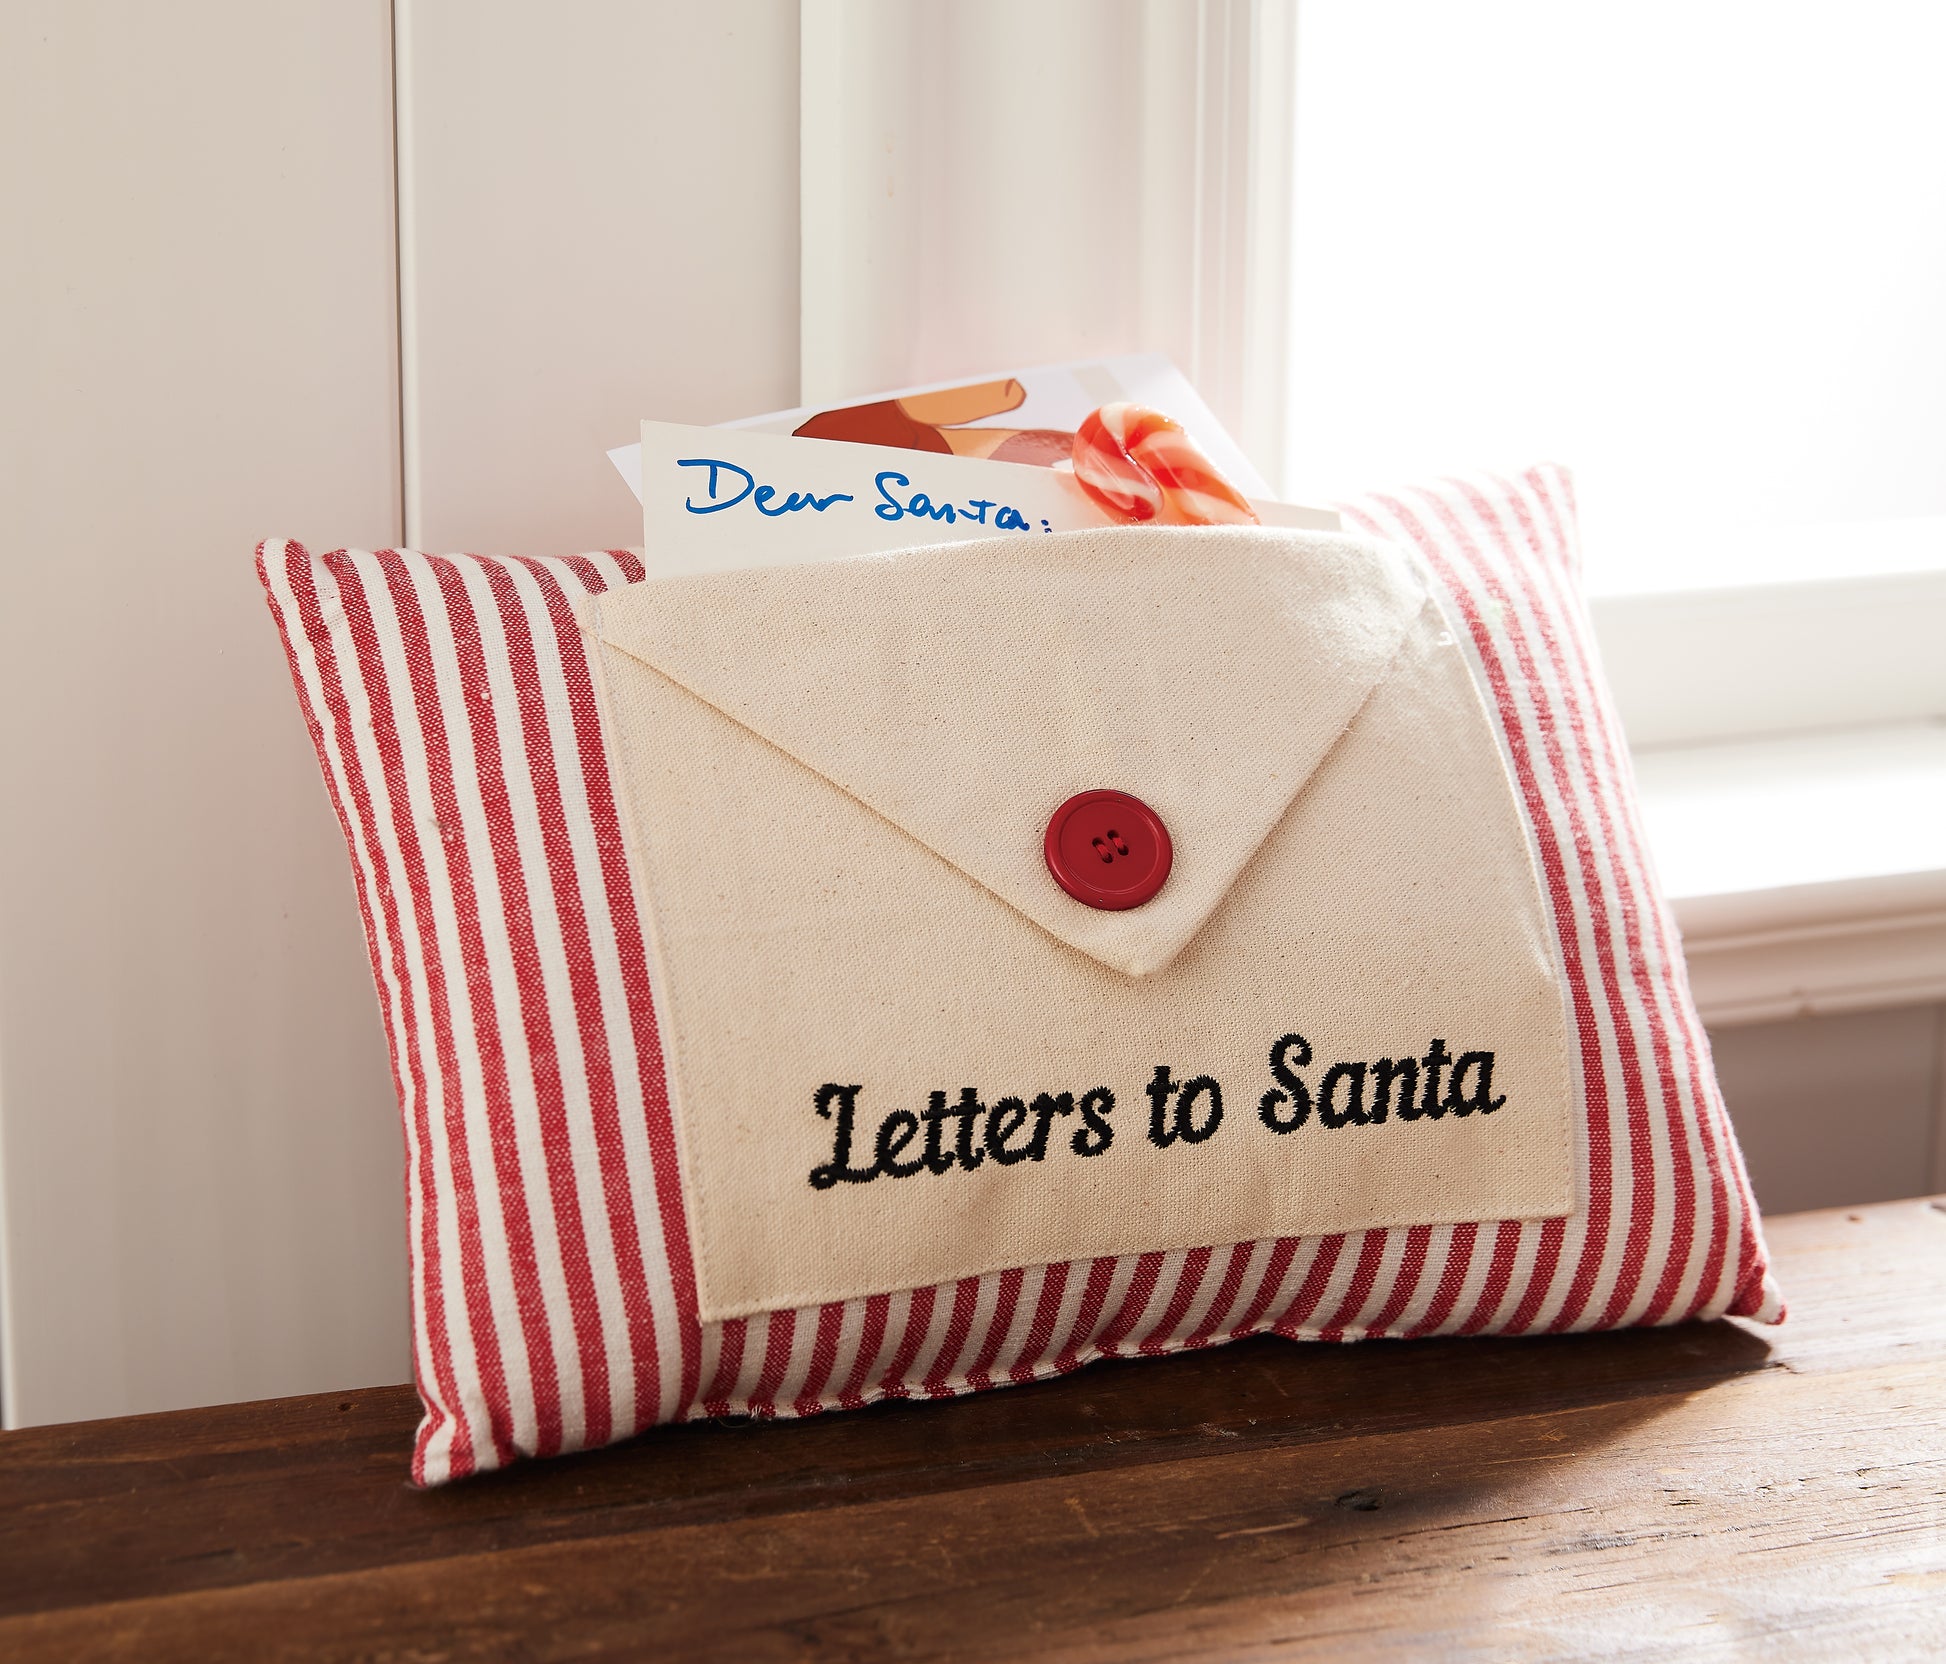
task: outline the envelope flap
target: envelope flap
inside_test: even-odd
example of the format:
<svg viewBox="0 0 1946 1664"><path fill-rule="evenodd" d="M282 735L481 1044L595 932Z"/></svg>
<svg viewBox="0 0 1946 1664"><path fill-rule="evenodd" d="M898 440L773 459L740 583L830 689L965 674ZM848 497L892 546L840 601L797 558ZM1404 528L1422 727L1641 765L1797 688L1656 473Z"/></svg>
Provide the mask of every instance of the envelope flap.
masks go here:
<svg viewBox="0 0 1946 1664"><path fill-rule="evenodd" d="M1383 675L1428 597L1405 557L1388 545L1340 535L1241 529L1133 528L947 545L837 561L655 579L596 597L591 624L604 643L645 663L860 800L1070 946L1123 973L1141 976L1167 965L1206 920ZM1126 912L1100 912L1070 897L1048 874L1042 839L1052 812L1075 793L1105 786L1135 795L1156 811L1170 831L1176 860L1155 899Z"/></svg>

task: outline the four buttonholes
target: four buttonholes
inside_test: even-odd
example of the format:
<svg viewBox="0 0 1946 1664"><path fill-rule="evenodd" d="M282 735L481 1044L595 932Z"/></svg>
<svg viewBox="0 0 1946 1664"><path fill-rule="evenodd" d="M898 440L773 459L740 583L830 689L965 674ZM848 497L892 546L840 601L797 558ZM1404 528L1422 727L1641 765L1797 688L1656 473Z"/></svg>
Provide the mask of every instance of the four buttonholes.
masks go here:
<svg viewBox="0 0 1946 1664"><path fill-rule="evenodd" d="M1049 873L1066 893L1087 906L1101 910L1125 910L1140 906L1159 892L1169 875L1173 861L1172 841L1162 819L1146 804L1131 794L1111 789L1095 789L1072 796L1056 809L1045 832L1044 853Z"/></svg>

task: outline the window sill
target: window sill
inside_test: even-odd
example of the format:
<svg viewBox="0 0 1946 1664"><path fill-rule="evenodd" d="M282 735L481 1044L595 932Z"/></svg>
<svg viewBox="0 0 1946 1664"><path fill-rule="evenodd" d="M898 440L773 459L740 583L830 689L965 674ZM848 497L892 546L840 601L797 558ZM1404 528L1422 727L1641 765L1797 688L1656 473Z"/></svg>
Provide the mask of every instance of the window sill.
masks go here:
<svg viewBox="0 0 1946 1664"><path fill-rule="evenodd" d="M1634 588L1620 590L1591 564L1591 610L1607 674L1635 748L1693 747L1716 741L1890 725L1937 717L1946 706L1946 519L1937 518L1801 528L1698 532L1676 527L1641 543L1628 570Z"/></svg>
<svg viewBox="0 0 1946 1664"><path fill-rule="evenodd" d="M1946 723L1930 720L1837 731L1638 751L1636 765L1649 836L1683 936L1694 990L1705 1021L1716 1026L1946 999Z"/></svg>

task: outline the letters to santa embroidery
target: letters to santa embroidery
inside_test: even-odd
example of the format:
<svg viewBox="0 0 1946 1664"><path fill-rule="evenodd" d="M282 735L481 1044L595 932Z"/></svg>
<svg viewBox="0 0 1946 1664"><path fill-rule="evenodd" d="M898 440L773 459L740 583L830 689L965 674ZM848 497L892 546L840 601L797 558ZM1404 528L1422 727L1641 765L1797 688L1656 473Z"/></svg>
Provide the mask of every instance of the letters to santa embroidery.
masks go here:
<svg viewBox="0 0 1946 1664"><path fill-rule="evenodd" d="M830 1123L831 1155L808 1174L813 1189L974 1170L991 1160L998 1167L1047 1160L1053 1155L1089 1160L1107 1153L1115 1142L1117 1094L1109 1087L982 1100L975 1087L933 1091L923 1112L898 1107L873 1120L861 1104L863 1085L826 1082L814 1093L814 1113ZM1313 1125L1324 1130L1491 1114L1507 1102L1492 1092L1493 1051L1451 1052L1439 1037L1420 1056L1331 1063L1318 1078L1315 1089L1300 1071L1313 1065L1312 1046L1294 1031L1278 1039L1268 1057L1274 1085L1262 1093L1247 1124L1279 1136ZM1159 1149L1204 1143L1224 1129L1226 1109L1222 1084L1206 1073L1178 1080L1168 1065L1156 1065L1146 1088L1146 1138Z"/></svg>

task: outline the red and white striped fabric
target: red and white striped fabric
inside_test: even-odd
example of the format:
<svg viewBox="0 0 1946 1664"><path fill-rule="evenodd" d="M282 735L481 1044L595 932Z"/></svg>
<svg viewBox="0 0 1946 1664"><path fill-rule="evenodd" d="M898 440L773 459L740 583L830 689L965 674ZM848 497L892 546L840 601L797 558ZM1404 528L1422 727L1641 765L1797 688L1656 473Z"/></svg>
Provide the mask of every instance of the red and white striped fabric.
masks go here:
<svg viewBox="0 0 1946 1664"><path fill-rule="evenodd" d="M893 1397L940 1397L1067 1372L1097 1357L1175 1352L1266 1331L1306 1339L1583 1330L1734 1315L1780 1319L1753 1203L1642 834L1626 750L1600 678L1580 600L1569 479L1545 466L1518 477L1461 479L1346 505L1348 523L1416 550L1473 636L1533 826L1565 964L1585 1091L1585 1210L1565 1220L1403 1228L1011 1269L942 1286L705 1325L699 1321L643 932L572 597L643 577L632 553L521 559L260 547L259 566L350 853L405 1122L416 1377L426 1406L411 1470L422 1484L625 1438L653 1424L721 1414L802 1415Z"/></svg>

